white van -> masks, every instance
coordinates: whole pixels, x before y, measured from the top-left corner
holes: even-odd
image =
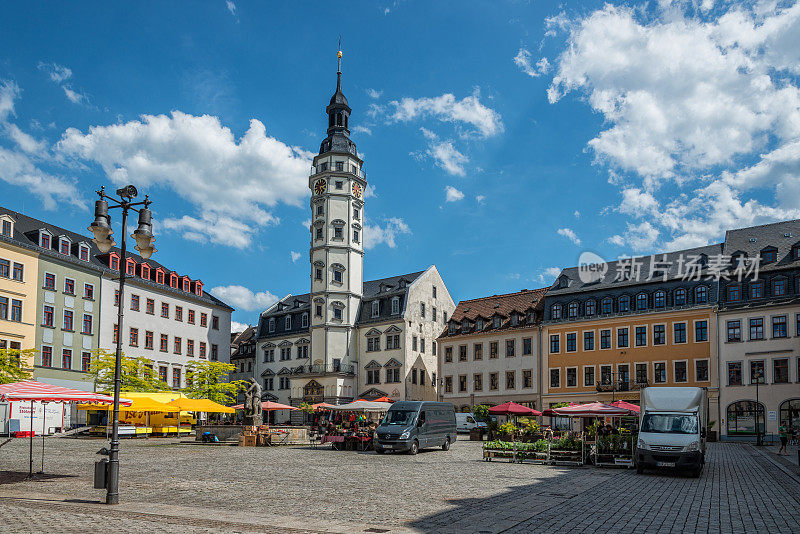
[[[474,428],[482,428],[486,430],[487,426],[485,422],[477,420],[474,414],[470,413],[456,413],[456,424],[457,432],[467,433]]]

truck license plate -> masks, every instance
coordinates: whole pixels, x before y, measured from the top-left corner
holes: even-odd
[[[657,467],[675,467],[676,463],[674,462],[658,462],[656,463]]]

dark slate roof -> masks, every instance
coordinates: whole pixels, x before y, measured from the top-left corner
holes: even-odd
[[[380,321],[393,317],[399,317],[404,312],[407,287],[426,271],[419,271],[411,274],[400,275],[364,282],[362,290],[362,299],[357,321],[357,325]],[[310,300],[309,293],[298,295],[290,295],[282,299],[266,312],[262,313],[260,317],[257,337],[260,339],[268,337],[278,337],[303,333],[309,331],[308,327],[301,327],[301,314],[310,312]],[[381,305],[379,318],[371,318],[371,302],[376,299],[387,299],[387,304]],[[400,315],[392,315],[389,299],[395,296],[400,297]],[[292,329],[284,330],[284,321],[279,320],[290,314],[292,315]],[[268,333],[268,322],[269,318],[276,318],[276,327],[273,333]],[[404,280],[404,287],[399,287]]]
[[[777,262],[759,266],[759,271],[769,271],[800,266],[800,259],[794,259],[792,253],[793,248],[800,246],[800,220],[792,220],[739,229],[729,230],[725,234],[724,254],[730,256],[738,252],[745,252],[750,259],[757,256],[766,248],[777,248]]]
[[[608,262],[608,268],[605,274],[600,280],[588,283],[582,282],[579,276],[578,267],[564,268],[547,294],[548,297],[582,292],[611,289],[641,285],[645,283],[658,283],[663,281],[663,275],[654,276],[652,280],[647,280],[651,271],[651,261],[660,262],[666,262],[665,268],[667,280],[681,279],[679,257],[686,259],[703,255],[709,258],[722,255],[723,243],[706,246],[634,258],[636,264],[641,265],[640,270],[641,275],[639,279],[623,280],[616,280],[619,266],[622,262],[629,261],[624,259]],[[563,277],[566,277],[568,285],[562,288],[559,284]]]
[[[107,254],[102,253],[92,241],[92,237],[88,237],[0,206],[0,214],[7,214],[15,220],[13,239],[0,235],[0,240],[10,242],[31,250],[50,258],[71,264],[78,268],[90,269],[111,274],[118,273],[108,267]],[[175,295],[181,298],[190,297],[220,307],[234,311],[231,307],[204,290],[202,296],[197,295],[173,288],[166,284],[159,284],[153,281],[144,279],[136,275],[135,279],[141,283]],[[139,264],[145,262],[150,265],[152,273],[160,267],[166,272],[165,281],[173,271],[180,277],[184,276],[151,259],[146,260],[132,251],[127,251],[127,257],[132,258]],[[58,237],[67,237],[72,241],[73,245],[70,256],[66,256],[58,252]],[[52,234],[51,244],[52,250],[47,250],[39,246],[38,231],[44,229]],[[77,243],[87,243],[90,248],[89,262],[83,261],[78,258]],[[120,255],[120,249],[115,247],[111,249]],[[131,245],[135,244],[131,238]]]
[[[249,347],[254,347],[256,338],[257,328],[256,326],[250,326],[243,331],[237,334],[231,344],[232,351],[231,354],[231,359],[246,358],[254,358],[255,350],[251,348],[248,350]]]

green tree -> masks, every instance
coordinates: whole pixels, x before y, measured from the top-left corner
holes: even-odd
[[[167,383],[159,379],[157,374],[152,367],[152,362],[144,357],[127,357],[123,352],[121,359],[121,391],[140,392],[152,392],[163,391],[171,389]],[[115,353],[102,349],[98,349],[92,352],[88,374],[94,378],[96,391],[114,391]]]
[[[486,422],[490,420],[489,415],[489,406],[480,404],[478,405],[474,405],[472,410],[474,415],[478,420]]]
[[[236,365],[217,361],[198,361],[187,364],[186,387],[182,390],[189,398],[205,398],[221,404],[230,404],[240,390],[246,387],[247,381],[241,380],[227,381],[228,375],[236,370]]]
[[[0,349],[0,383],[12,383],[31,378],[31,371],[23,366],[23,362],[32,362],[36,349],[26,349],[22,350],[16,349]]]

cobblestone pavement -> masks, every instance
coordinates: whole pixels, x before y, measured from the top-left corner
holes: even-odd
[[[778,461],[773,453],[738,444],[710,444],[707,466],[699,480],[671,473],[635,474],[632,470],[556,467],[481,461],[480,443],[458,441],[449,452],[433,450],[414,456],[333,451],[329,449],[216,447],[179,444],[174,440],[122,441],[120,493],[122,504],[112,507],[98,504],[105,492],[91,488],[94,456],[105,440],[46,439],[45,473],[50,474],[33,481],[23,480],[28,468],[28,443],[17,439],[0,449],[0,526],[1,532],[92,532],[120,528],[126,532],[482,532],[757,532],[800,532],[800,476]],[[36,471],[40,468],[41,441],[36,449]]]

